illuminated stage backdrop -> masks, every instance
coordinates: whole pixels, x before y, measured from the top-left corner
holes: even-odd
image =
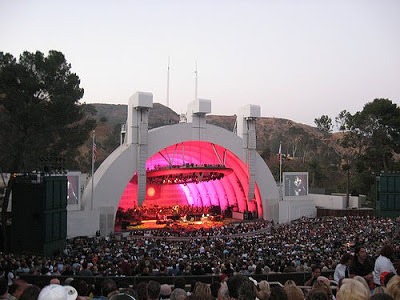
[[[142,205],[149,205],[156,204],[160,206],[184,205],[201,206],[219,206],[223,209],[229,206],[236,206],[242,211],[255,209],[255,205],[259,205],[258,209],[261,211],[260,193],[256,184],[255,200],[246,203],[245,191],[248,185],[248,177],[246,165],[230,151],[218,145],[202,141],[188,141],[183,143],[172,145],[156,153],[147,160],[146,167],[149,177],[147,178],[146,197]],[[119,207],[126,209],[136,206],[137,180],[135,174],[126,187],[120,200]],[[178,184],[154,183],[163,181],[161,175],[155,180],[154,174],[161,174],[171,181],[192,172],[196,172],[196,181]],[[224,173],[218,177],[204,175],[214,173]],[[221,158],[225,156],[225,161]],[[153,170],[163,170],[158,172]]]

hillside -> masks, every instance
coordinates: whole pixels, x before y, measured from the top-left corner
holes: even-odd
[[[100,104],[96,103],[97,104],[91,104],[97,111],[96,118],[99,123],[101,118],[105,117],[110,126],[114,126],[118,124],[123,124],[126,122],[127,114],[127,105]],[[154,103],[152,108],[149,112],[149,127],[153,128],[165,125],[179,122],[179,115],[169,108],[163,105],[158,103]]]
[[[257,142],[257,149],[261,152],[267,147],[277,149],[279,148],[279,142],[281,141],[285,150],[285,140],[292,134],[295,134],[296,128],[298,132],[303,132],[319,139],[323,138],[323,134],[316,128],[303,124],[297,123],[287,119],[262,117],[257,120],[256,126]],[[92,104],[97,111],[96,118],[98,122],[98,127],[95,131],[99,133],[102,132],[111,131],[115,127],[125,123],[127,116],[127,105],[99,104]],[[179,115],[169,108],[159,103],[154,103],[152,108],[149,112],[149,128],[154,128],[170,124],[174,124],[179,122]],[[207,115],[206,119],[208,123],[233,131],[235,124],[236,116],[211,115]],[[99,140],[106,138],[97,134]],[[292,151],[284,150],[288,152]]]
[[[256,124],[257,144],[257,151],[264,159],[277,180],[279,176],[279,161],[277,160],[280,142],[282,146],[283,166],[281,170],[285,172],[296,171],[308,171],[310,175],[309,180],[310,187],[321,187],[343,191],[343,175],[340,170],[340,159],[331,146],[335,143],[333,135],[325,135],[315,127],[297,123],[288,119],[259,117]],[[94,116],[97,120],[96,135],[96,141],[98,152],[97,159],[95,163],[96,167],[115,149],[119,146],[121,125],[125,124],[127,116],[127,105],[99,104],[91,104],[97,112]],[[180,119],[179,115],[168,107],[158,103],[154,103],[153,108],[149,110],[149,129],[178,123]],[[234,131],[236,116],[207,115],[206,119],[208,124],[212,124],[226,129],[230,131]],[[84,161],[90,162],[91,140],[88,140],[81,153]],[[90,169],[90,164],[83,164],[82,169]],[[330,188],[333,183],[338,187]],[[334,177],[338,178],[332,181]]]

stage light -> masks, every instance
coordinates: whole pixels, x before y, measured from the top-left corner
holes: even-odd
[[[203,182],[207,182],[211,180],[219,180],[230,174],[233,170],[224,166],[219,164],[217,165],[206,164],[202,165],[188,164],[188,163],[183,165],[157,166],[155,169],[147,170],[146,175],[147,179],[147,183],[152,184],[182,184],[186,185],[189,183],[193,183],[197,184]]]
[[[147,196],[152,197],[154,196],[156,192],[154,188],[155,187],[151,187],[147,189]]]

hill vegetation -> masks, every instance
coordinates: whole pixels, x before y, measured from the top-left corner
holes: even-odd
[[[400,108],[394,103],[387,99],[376,99],[365,105],[363,110],[353,115],[343,110],[335,120],[341,131],[332,134],[332,121],[330,117],[325,115],[315,119],[316,127],[298,123],[288,119],[262,117],[257,119],[256,125],[257,145],[257,151],[265,161],[278,182],[280,165],[279,166],[278,152],[281,144],[282,162],[282,172],[308,172],[310,191],[333,193],[365,194],[370,200],[374,201],[375,191],[374,185],[376,176],[382,172],[400,172]],[[96,135],[98,154],[97,167],[120,143],[121,124],[125,124],[127,115],[127,105],[93,104],[92,116],[97,120]],[[149,113],[149,129],[180,122],[180,116],[168,107],[155,102]],[[206,115],[207,124],[215,125],[234,132],[236,116]],[[82,148],[81,157],[87,157],[86,164],[81,164],[81,170],[89,169],[91,141],[87,140],[86,146]]]
[[[331,146],[334,136],[326,134],[317,128],[302,124],[287,119],[262,117],[257,120],[256,126],[257,142],[257,150],[266,162],[277,181],[279,180],[279,169],[278,150],[281,142],[283,160],[282,171],[310,171],[310,187],[336,192],[345,192],[345,177],[340,168],[340,158]],[[94,116],[97,121],[96,134],[96,141],[98,152],[97,166],[115,149],[119,146],[121,125],[125,124],[127,116],[127,105],[97,104],[91,104],[97,112]],[[159,103],[154,103],[153,107],[149,112],[149,128],[154,128],[179,122],[180,116],[169,108]],[[235,126],[236,116],[207,115],[206,119],[208,123],[233,131]],[[86,170],[90,167],[90,141],[88,141],[82,151],[87,154]],[[336,185],[329,184],[334,181]],[[336,179],[332,181],[333,175]]]

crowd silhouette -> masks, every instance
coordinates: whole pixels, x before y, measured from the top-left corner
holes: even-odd
[[[385,285],[385,276],[397,277],[398,227],[397,220],[370,216],[352,216],[344,217],[302,218],[287,224],[275,224],[269,221],[261,220],[231,223],[220,227],[211,228],[186,233],[161,230],[139,230],[115,234],[105,237],[79,237],[68,240],[64,251],[53,257],[46,257],[30,254],[1,254],[0,265],[4,276],[11,286],[16,284],[18,277],[25,274],[42,275],[53,278],[62,275],[77,279],[81,276],[89,277],[93,276],[106,278],[116,276],[164,276],[209,275],[218,276],[222,283],[238,275],[249,278],[264,274],[301,272],[310,273],[310,279],[303,285],[312,287],[328,278],[319,278],[322,272],[331,270],[335,277],[327,279],[340,285],[340,281],[360,277],[365,281],[370,292]],[[286,293],[294,293],[297,288],[285,287]],[[240,283],[245,279],[235,277]],[[352,282],[347,284],[353,288]]]

